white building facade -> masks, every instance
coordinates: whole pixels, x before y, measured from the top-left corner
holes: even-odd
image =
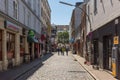
[[[50,44],[51,46],[50,42],[51,38],[50,40],[51,32],[51,10],[50,6],[48,2],[48,0],[41,0],[41,17],[40,17],[42,24],[41,23],[42,28],[41,35],[42,35],[44,39],[42,39],[42,50],[45,50],[46,53],[49,52],[50,48]]]
[[[112,49],[113,47],[117,47],[119,50],[119,44],[120,40],[117,40],[118,43],[114,43],[114,38],[117,37],[119,38],[120,34],[119,29],[120,31],[119,25],[120,27],[120,0],[113,0],[115,1],[109,0],[88,0],[87,2],[86,11],[87,9],[87,14],[89,15],[91,23],[91,30],[90,32],[90,24],[87,18],[87,35],[90,36],[89,34],[91,31],[91,35],[92,37],[91,41],[92,39],[92,44],[91,63],[95,65],[98,65],[98,67],[111,71],[113,70],[112,63],[112,57],[113,59],[112,53]],[[120,57],[118,56],[116,59],[120,60]],[[119,61],[118,64],[116,63],[118,66],[119,68]],[[117,54],[119,55],[119,53],[115,53]]]
[[[40,18],[41,16],[41,0],[0,0],[0,36],[0,70],[7,70],[7,69],[12,67],[17,66],[25,62],[25,61],[29,61],[35,59],[33,58],[38,58],[40,55],[40,46],[39,42],[41,31],[41,23],[42,23]]]

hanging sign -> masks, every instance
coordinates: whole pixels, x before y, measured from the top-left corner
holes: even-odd
[[[31,36],[35,36],[35,32],[33,30],[29,30],[28,35]]]
[[[114,36],[114,44],[119,44],[119,37],[118,36]]]

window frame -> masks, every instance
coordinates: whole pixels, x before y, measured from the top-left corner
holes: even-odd
[[[17,0],[14,0],[13,3],[13,17],[16,19],[18,19],[18,4]]]

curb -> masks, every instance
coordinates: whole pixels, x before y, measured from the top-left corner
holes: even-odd
[[[13,80],[17,80],[18,79],[23,75],[30,71],[34,68],[35,68],[39,65],[41,64],[42,65],[41,61],[40,63],[39,61],[38,63],[34,65],[30,68],[24,71],[18,75],[16,75],[16,78],[15,76]]]
[[[82,65],[78,59],[72,54],[72,55],[83,68],[95,79],[93,80],[101,80],[99,79],[95,76],[95,75]]]

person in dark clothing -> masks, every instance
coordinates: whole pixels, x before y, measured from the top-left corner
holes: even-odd
[[[62,47],[59,48],[60,50],[62,56]]]
[[[66,50],[66,54],[68,57],[68,50],[69,50],[67,46],[65,50]]]
[[[58,46],[57,48],[58,56],[60,52],[60,48]]]
[[[90,65],[89,64],[89,54],[87,52],[85,56],[85,60],[84,64]]]

